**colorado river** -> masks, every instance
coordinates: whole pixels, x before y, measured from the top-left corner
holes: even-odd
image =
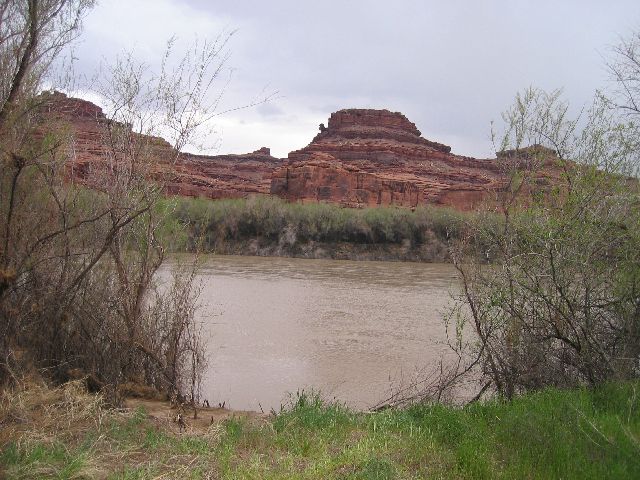
[[[200,274],[202,285],[200,317],[209,336],[209,365],[203,381],[203,395],[212,405],[224,402],[229,408],[255,410],[277,408],[287,400],[287,394],[303,389],[320,391],[324,397],[338,400],[360,410],[371,406],[388,394],[389,388],[428,365],[433,365],[446,348],[441,344],[445,337],[443,313],[449,301],[449,294],[457,285],[455,269],[449,264],[434,264],[316,260],[211,255],[204,257]],[[179,255],[171,261],[181,261]]]

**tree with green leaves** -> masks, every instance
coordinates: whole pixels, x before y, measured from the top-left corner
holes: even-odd
[[[454,347],[462,359],[439,386],[451,387],[463,372],[482,380],[482,392],[492,390],[508,398],[520,393],[549,386],[572,387],[640,377],[640,184],[638,177],[640,162],[640,124],[638,114],[640,74],[639,63],[640,44],[636,38],[619,46],[610,68],[619,88],[608,97],[599,91],[591,107],[573,117],[559,90],[549,93],[532,88],[517,96],[512,107],[503,114],[505,128],[498,138],[499,158],[509,181],[494,205],[478,215],[468,228],[467,238],[454,251],[455,265],[461,277],[463,290],[448,320],[456,327]],[[558,184],[543,188],[535,182],[535,174],[551,162],[563,172]],[[477,255],[480,245],[487,256]],[[489,265],[483,258],[493,259]]]
[[[25,364],[45,371],[50,378],[60,381],[79,376],[89,377],[91,385],[118,400],[119,386],[132,382],[146,384],[170,395],[197,400],[199,376],[206,362],[204,340],[194,314],[197,296],[194,269],[178,270],[161,286],[157,275],[166,257],[158,234],[166,216],[158,202],[162,198],[163,180],[157,173],[154,143],[160,134],[172,138],[171,158],[163,158],[165,172],[179,157],[180,151],[213,114],[219,97],[209,95],[225,61],[227,36],[198,44],[176,62],[171,41],[158,71],[152,72],[129,55],[122,56],[97,83],[108,107],[106,116],[93,119],[104,149],[84,180],[100,188],[94,191],[71,181],[68,172],[75,159],[73,131],[45,114],[56,95],[42,90],[53,82],[52,64],[80,32],[82,18],[93,5],[91,0],[1,0],[0,7],[0,255],[0,384],[18,381]]]

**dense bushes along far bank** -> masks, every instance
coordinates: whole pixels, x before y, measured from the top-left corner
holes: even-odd
[[[432,261],[447,261],[449,257],[448,246],[460,238],[469,214],[442,207],[420,207],[414,210],[390,207],[354,209],[328,204],[312,204],[290,203],[274,197],[258,196],[247,199],[233,199],[217,200],[182,198],[167,198],[161,206],[169,213],[169,221],[163,233],[164,242],[170,251],[195,251],[198,247],[205,252],[227,254],[243,254],[323,258]]]

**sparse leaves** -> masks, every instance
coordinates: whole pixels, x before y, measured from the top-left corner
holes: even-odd
[[[37,95],[53,59],[78,33],[83,15],[94,3],[90,0],[31,0],[24,2],[0,0],[0,157],[3,165],[0,176],[0,384],[12,376],[16,366],[30,363],[60,382],[85,375],[91,389],[101,389],[111,402],[118,402],[118,385],[125,382],[143,383],[182,400],[198,401],[200,374],[206,362],[203,337],[194,315],[198,290],[194,282],[195,269],[177,272],[168,285],[158,285],[158,272],[164,260],[164,250],[157,235],[165,220],[162,209],[156,208],[162,196],[162,176],[158,175],[158,161],[170,167],[199,126],[209,88],[221,68],[220,44],[207,44],[188,53],[171,74],[164,72],[150,82],[146,67],[127,55],[112,67],[101,92],[109,102],[110,119],[95,115],[87,119],[101,147],[98,160],[82,167],[82,181],[99,189],[91,190],[74,184],[70,169],[79,168],[74,153],[74,132],[45,114],[50,103],[67,97],[48,92]],[[167,125],[176,127],[171,158],[158,158],[156,135]]]
[[[582,118],[568,118],[568,106],[557,91],[549,94],[534,88],[516,97],[514,105],[503,115],[506,124],[501,149],[513,148],[504,154],[506,170],[512,180],[501,204],[495,211],[502,217],[498,230],[481,215],[470,225],[468,241],[461,243],[453,258],[464,282],[460,302],[467,307],[467,329],[478,341],[467,350],[469,367],[479,358],[479,376],[491,382],[495,390],[506,397],[551,385],[558,386],[594,385],[613,380],[636,378],[640,375],[640,204],[640,190],[637,178],[639,136],[637,126],[611,109],[611,102],[600,93]],[[527,197],[526,193],[533,192],[532,161],[542,166],[550,160],[551,150],[525,148],[531,144],[542,145],[556,152],[563,166],[565,183],[554,193]],[[493,265],[482,265],[476,251],[478,245],[485,245],[494,260]]]

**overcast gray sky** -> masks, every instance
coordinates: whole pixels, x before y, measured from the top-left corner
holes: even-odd
[[[330,0],[307,2],[299,0],[248,1],[166,0],[103,0],[86,19],[82,40],[75,53],[80,72],[94,70],[102,58],[109,60],[125,48],[152,66],[158,64],[168,37],[177,35],[179,48],[195,40],[237,30],[228,46],[231,56],[227,65],[233,69],[231,82],[225,93],[222,109],[246,104],[266,91],[279,91],[279,98],[260,106],[231,112],[216,119],[221,138],[219,153],[244,153],[268,145],[274,155],[284,157],[288,152],[307,145],[331,112],[343,108],[383,108],[404,113],[422,132],[426,138],[451,145],[454,153],[479,157],[491,156],[490,120],[500,120],[500,114],[510,103],[516,93],[531,85],[547,89],[564,88],[566,98],[577,108],[589,102],[595,90],[608,84],[603,58],[608,56],[608,48],[640,27],[640,0],[560,0],[338,1]]]

